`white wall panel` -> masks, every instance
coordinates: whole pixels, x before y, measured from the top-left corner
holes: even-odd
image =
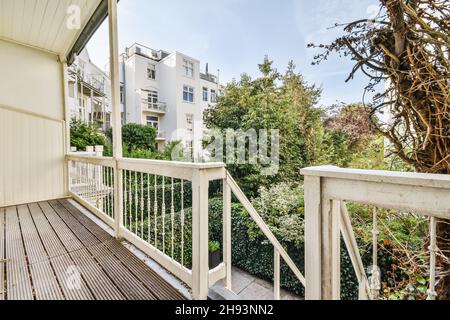
[[[58,61],[57,56],[22,46],[6,42],[0,40],[0,105],[10,106],[49,117],[62,120],[64,115],[63,108],[62,76],[61,65]]]
[[[64,137],[63,133],[64,127],[63,122],[59,122],[0,108],[0,207],[49,199],[53,199],[65,196],[64,183]]]
[[[64,118],[62,72],[62,68],[56,56],[26,47],[5,42],[0,40],[0,68],[1,72],[0,83],[0,207],[10,205],[57,198],[65,195],[64,180]]]

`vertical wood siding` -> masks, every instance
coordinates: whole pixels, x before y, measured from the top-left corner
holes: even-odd
[[[34,115],[13,111],[0,107],[0,207],[57,198],[65,196],[64,181],[64,122],[39,117]]]

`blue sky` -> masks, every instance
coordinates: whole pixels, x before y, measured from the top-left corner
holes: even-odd
[[[119,41],[121,50],[136,42],[158,49],[182,52],[210,65],[210,72],[220,69],[222,84],[238,77],[244,72],[256,77],[259,73],[257,66],[267,54],[279,71],[284,71],[289,60],[293,60],[307,82],[322,87],[323,93],[321,104],[326,106],[339,101],[350,103],[362,101],[364,83],[367,81],[362,74],[346,85],[345,81],[353,64],[348,58],[333,57],[320,66],[310,66],[316,50],[305,48],[309,42],[329,42],[339,35],[339,29],[327,29],[337,22],[349,22],[357,19],[374,17],[377,7],[378,0],[212,0],[121,0],[119,4]],[[100,66],[105,66],[108,58],[108,40],[106,22],[94,36],[88,46],[93,61]]]

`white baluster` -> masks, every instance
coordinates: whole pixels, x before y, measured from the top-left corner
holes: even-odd
[[[172,260],[174,257],[174,220],[175,216],[174,199],[174,180],[175,179],[171,178],[171,214],[171,254]]]
[[[141,233],[140,235],[143,240],[144,236],[143,229],[143,225],[144,207],[144,195],[143,190],[144,192],[143,183],[143,178],[144,176],[142,172],[141,173],[141,190],[140,199],[141,199],[140,203],[141,223]]]
[[[274,247],[274,300],[279,300],[281,299],[280,290],[280,254],[278,250]]]
[[[150,174],[147,174],[147,233],[148,231],[147,238],[147,242],[150,243],[151,237],[151,233],[150,235],[151,229],[151,207],[150,188]]]
[[[155,181],[154,179],[154,237],[155,241],[154,245],[156,249],[157,247],[157,222],[158,204],[158,193],[157,189],[158,185],[157,184],[157,180],[158,176],[156,174],[154,177]]]
[[[139,202],[138,197],[138,176],[136,170],[134,175],[135,177],[135,184],[134,182],[135,188],[135,220],[135,233],[137,236],[138,232],[138,206]]]
[[[124,206],[123,204],[124,212],[124,220],[125,228],[127,228],[128,218],[127,220],[128,214],[127,216],[128,205],[127,207],[128,196],[127,181],[128,183],[127,176],[127,170],[124,170],[124,175],[123,179],[124,183]]]
[[[428,295],[427,300],[435,300],[437,296],[435,289],[436,283],[436,253],[438,249],[437,247],[436,218],[434,217],[430,217],[430,244],[429,248],[430,254],[430,275]]]
[[[184,265],[184,243],[185,245],[184,236],[185,217],[184,204],[184,180],[181,180],[181,209],[180,213],[181,233],[181,244],[180,242],[181,248],[181,265]]]
[[[372,230],[373,236],[373,254],[372,258],[373,260],[372,265],[371,288],[371,299],[373,300],[377,300],[379,295],[380,285],[379,280],[380,274],[379,276],[378,265],[377,257],[378,251],[378,236],[379,234],[377,220],[377,212],[376,208],[373,208],[373,232]]]
[[[133,172],[129,171],[129,231],[132,232],[132,204],[133,200],[132,193],[132,173]]]
[[[162,210],[161,208],[162,216],[162,243],[163,253],[165,253],[165,236],[166,232],[165,215],[166,211],[165,198],[165,178],[163,175],[162,180]]]

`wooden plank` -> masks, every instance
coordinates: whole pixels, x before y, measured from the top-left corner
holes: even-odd
[[[58,202],[76,219],[88,230],[101,242],[103,242],[111,240],[111,235],[99,226],[84,214],[66,199],[58,200]]]
[[[121,290],[128,300],[156,300],[157,298],[135,277],[125,267],[103,244],[97,244],[99,245],[89,247],[88,250],[93,255],[108,275]]]
[[[122,291],[126,298],[131,300],[156,299],[156,295],[151,293],[150,287],[155,287],[155,279],[151,278],[152,281],[145,286],[143,285],[142,281],[135,277],[133,272],[126,268],[127,263],[123,264],[114,254],[114,250],[109,250],[106,246],[98,245],[88,247],[89,252],[92,254],[114,282]],[[86,228],[86,232],[91,232],[101,243],[114,243],[115,240],[110,235],[82,213],[79,210],[66,200],[60,200],[59,202],[61,206],[65,208],[69,214]],[[128,250],[128,254],[125,258],[122,250],[122,257],[126,259],[130,259],[134,256]],[[115,249],[122,248],[127,251],[119,242]],[[170,292],[164,295],[170,296]],[[156,283],[159,285],[164,283]]]
[[[56,254],[54,256],[62,255],[74,251],[79,250],[84,248],[84,246],[56,213],[50,205],[46,202],[39,203],[39,207],[32,211],[33,217],[41,235],[48,252],[52,247],[52,251]]]
[[[331,199],[367,204],[373,206],[382,208],[393,209],[406,212],[413,212],[425,216],[432,216],[445,219],[450,219],[450,190],[427,187],[416,186],[387,183],[340,179],[324,178],[322,190],[324,197]]]
[[[4,208],[0,208],[0,301],[4,300],[5,298],[5,285],[4,281],[5,277],[5,263],[4,259],[5,259],[4,251],[5,245],[4,246],[5,224],[4,225],[5,217],[5,210]]]
[[[171,286],[155,272],[126,248],[118,241],[112,238],[109,234],[81,212],[66,199],[60,200],[59,201],[71,214],[101,241],[102,241],[112,254],[118,258],[129,270],[134,275],[156,296],[160,299],[165,300],[174,300],[184,299],[184,296]]]
[[[121,292],[104,271],[97,263],[92,256],[86,249],[83,249],[78,251],[72,252],[70,255],[74,261],[80,272],[83,277],[86,281],[93,294],[97,300],[124,300],[125,298]]]
[[[164,280],[155,272],[151,269],[142,261],[127,249],[118,241],[112,238],[109,234],[81,212],[67,200],[65,199],[59,201],[71,214],[101,241],[102,241],[109,250],[109,252],[119,259],[133,275],[137,277],[157,298],[164,300],[177,300],[184,299],[184,296]]]
[[[64,222],[71,231],[85,247],[95,246],[101,242],[94,236],[77,220],[57,201],[50,201],[49,203],[58,215]]]
[[[33,285],[35,292],[36,300],[41,300],[45,301],[54,300],[64,300],[64,296],[60,288],[58,281],[54,272],[51,264],[49,260],[35,263],[29,266],[30,268]]]
[[[8,300],[32,300],[34,299],[32,287],[26,259],[24,246],[22,240],[21,232],[16,207],[8,207],[6,210],[6,240],[5,244],[6,248],[6,257],[7,261],[6,265],[7,281],[7,294]]]
[[[67,272],[72,273],[72,277],[77,277],[76,272],[78,272],[83,279],[83,283],[80,289],[71,290],[68,283],[64,288],[65,294],[69,300],[75,300],[95,299],[102,300],[118,300],[123,299],[123,296],[90,254],[85,250],[83,245],[49,204],[45,202],[39,204],[45,213],[44,218],[47,218],[57,233],[56,235],[59,245],[65,253],[69,252],[69,256],[66,255],[62,258],[50,261],[60,264],[58,273],[60,281],[67,282]],[[59,247],[58,252],[62,251]]]
[[[186,299],[184,295],[177,290],[168,283],[159,275],[119,242],[114,239],[103,244],[129,269],[127,270],[137,277],[159,300],[182,300]]]
[[[392,184],[407,185],[421,187],[440,188],[450,190],[450,176],[447,174],[430,174],[424,173],[402,172],[372,170],[352,169],[342,168],[331,166],[323,166],[319,167],[305,168],[301,170],[301,174],[307,176],[315,176],[327,178],[373,182],[385,184]]]
[[[35,226],[27,206],[18,206],[18,213],[24,245],[27,256],[33,285],[35,292],[36,300],[61,300],[64,298],[61,291],[57,280],[52,268],[48,257]]]
[[[64,295],[67,300],[93,300],[95,299],[81,273],[69,255],[69,254],[51,258],[51,262],[54,269]]]

